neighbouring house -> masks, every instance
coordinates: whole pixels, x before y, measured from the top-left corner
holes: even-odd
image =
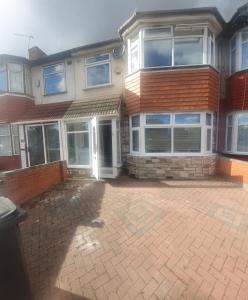
[[[216,169],[217,153],[221,153],[244,160],[248,158],[248,4],[238,9],[230,21],[226,23],[216,8],[202,8],[165,11],[137,12],[119,28],[120,38],[80,47],[51,55],[47,55],[37,47],[29,49],[29,59],[8,55],[0,55],[0,170],[8,170],[49,163],[59,160],[66,160],[69,173],[93,176],[97,178],[115,178],[124,167],[129,174],[139,178],[196,178],[213,175]]]

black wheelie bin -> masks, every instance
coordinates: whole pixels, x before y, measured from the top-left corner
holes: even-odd
[[[0,300],[31,300],[31,295],[28,280],[27,274],[25,269],[20,242],[20,236],[18,224],[21,221],[26,217],[25,211],[21,209],[16,207],[15,204],[8,199],[4,197],[0,197]]]

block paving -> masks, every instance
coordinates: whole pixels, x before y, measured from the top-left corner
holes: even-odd
[[[164,181],[140,180],[123,177],[121,179],[96,182],[90,180],[72,179],[28,203],[25,207],[28,213],[28,218],[20,224],[22,244],[34,299],[43,300],[123,299],[171,299],[248,300],[248,192],[236,184],[219,178],[195,181],[168,180]]]

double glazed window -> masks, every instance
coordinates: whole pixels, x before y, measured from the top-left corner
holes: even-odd
[[[107,85],[111,83],[111,79],[110,60],[110,54],[103,54],[92,57],[90,57],[86,58],[85,62],[86,68],[86,87],[91,88],[89,87],[94,87]]]
[[[155,113],[153,114],[144,114],[132,116],[130,120],[131,132],[130,130],[131,138],[131,152],[142,154],[182,154],[193,153],[212,152],[212,146],[213,140],[212,136],[213,130],[213,117],[211,113],[177,113],[173,114],[169,113]]]
[[[247,69],[248,67],[248,30],[246,29],[235,34],[230,41],[230,72],[233,73],[240,70]]]
[[[65,78],[65,68],[63,63],[47,66],[43,68],[44,88],[44,94],[46,95],[50,95],[60,93],[62,93],[66,91]]]
[[[0,64],[0,93],[4,92],[23,93],[24,93],[24,72],[23,65],[21,64],[13,63],[10,63],[6,64]]]
[[[0,156],[4,156],[19,155],[20,153],[19,138],[18,127],[17,125],[13,125],[11,126],[8,124],[4,124],[0,125]]]
[[[214,65],[215,59],[214,60],[215,50],[215,39],[214,35],[207,27],[201,26],[171,26],[167,27],[155,27],[143,29],[137,34],[135,38],[129,40],[129,74],[140,68],[154,68],[158,67],[181,66],[191,65],[208,64]]]
[[[67,123],[66,127],[67,131],[67,137],[68,159],[68,164],[72,166],[87,166],[90,164],[89,149],[89,135],[88,122],[78,122],[76,123]]]
[[[226,151],[232,153],[248,154],[248,112],[245,112],[241,113],[232,113],[227,115],[226,122]]]

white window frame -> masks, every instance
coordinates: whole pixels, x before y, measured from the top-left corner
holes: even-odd
[[[131,52],[130,53],[131,47],[131,43],[134,39],[134,36],[138,38],[137,42],[139,43],[139,60],[140,64],[139,68],[145,68],[144,63],[144,40],[159,40],[172,39],[172,62],[171,66],[165,66],[147,67],[147,69],[165,68],[176,67],[194,66],[201,65],[211,65],[215,68],[216,62],[216,45],[215,41],[216,37],[215,34],[208,25],[204,24],[193,24],[191,25],[167,25],[154,27],[146,26],[140,29],[136,34],[128,38],[128,74],[131,74],[137,71],[131,72],[131,68],[130,64],[131,64],[130,58]],[[187,65],[175,65],[174,60],[175,62],[175,39],[186,39],[201,37],[203,41],[203,45],[202,62],[201,64]],[[185,27],[195,28],[199,28],[203,29],[203,35],[186,35],[178,38],[175,34],[175,28],[187,28]],[[150,29],[164,29],[166,28],[171,28],[171,36],[167,35],[161,36],[163,35],[145,37],[145,30]],[[214,56],[213,61],[213,65],[211,62],[211,54],[209,54],[209,36],[208,32],[212,32],[213,46],[213,54]]]
[[[8,135],[0,135],[0,137],[8,137],[10,141],[10,150],[9,154],[1,155],[0,153],[0,157],[12,156],[13,154],[12,149],[12,145],[11,132],[10,125],[8,124],[3,123],[1,124],[0,125],[1,126],[7,126],[8,128]]]
[[[109,53],[103,53],[93,56],[85,57],[85,81],[86,89],[89,89],[101,87],[108,86],[112,84],[112,73],[111,58],[111,54]],[[104,65],[107,64],[109,65],[109,81],[108,83],[93,85],[88,85],[88,68],[97,66],[102,65]],[[103,55],[108,55],[109,58],[105,60],[91,63],[87,63],[87,60],[93,58],[97,56],[105,56]]]
[[[7,73],[8,71],[7,75],[8,79],[7,78],[8,86],[8,90],[10,93],[23,94],[24,94],[24,68],[23,64],[12,62],[11,62],[7,64]],[[11,89],[11,78],[10,74],[13,73],[21,73],[21,84],[22,90],[20,91],[16,91]],[[12,71],[10,71],[10,65],[17,65],[21,66],[21,71],[16,72]]]
[[[67,92],[66,77],[65,63],[63,62],[58,62],[58,63],[47,65],[46,65],[42,67],[43,77],[43,95],[46,96],[50,96],[60,94],[66,93]],[[48,76],[44,74],[44,70],[49,67],[57,66],[58,65],[62,65],[63,67],[63,72],[55,72],[58,73],[63,73],[64,77],[65,86],[63,91],[50,93],[46,93],[46,76]],[[53,72],[52,74],[54,74]]]
[[[62,156],[61,151],[62,143],[60,131],[60,125],[59,121],[52,121],[48,123],[39,123],[29,124],[25,125],[25,131],[26,137],[28,137],[28,128],[31,127],[41,126],[42,128],[43,143],[44,155],[44,160],[45,160],[44,164],[46,164],[51,163],[47,161],[46,145],[45,130],[45,126],[48,125],[54,124],[54,123],[58,125],[59,142],[60,144],[60,160],[62,160]],[[28,153],[28,166],[30,166],[30,159],[29,150]],[[27,144],[29,143],[28,138],[27,139]]]
[[[20,155],[20,145],[19,134],[19,126],[14,124],[11,125],[11,129],[12,141],[13,155]],[[18,138],[19,149],[18,149],[19,151],[15,151],[17,150],[15,147],[15,138]],[[15,132],[14,127],[16,126],[17,128],[17,135],[13,133]]]
[[[229,42],[229,47],[230,51],[229,56],[229,62],[230,66],[229,69],[230,75],[231,75],[239,71],[245,70],[248,69],[248,67],[243,68],[242,65],[242,48],[244,42],[242,40],[242,33],[244,32],[248,32],[248,27],[246,27],[239,31],[234,34],[231,38]],[[232,58],[231,57],[232,51],[234,51],[234,48],[231,47],[231,43],[234,38],[236,39],[236,49],[235,47],[236,53],[235,57],[236,61],[235,69],[233,72],[231,69]]]
[[[66,157],[68,165],[69,168],[73,168],[90,169],[92,165],[91,163],[92,159],[92,155],[91,140],[91,133],[92,135],[91,124],[90,119],[86,118],[88,119],[75,119],[67,120],[64,124],[65,135]],[[68,142],[68,134],[74,134],[76,133],[88,133],[89,145],[89,164],[87,165],[70,165],[69,162]],[[71,124],[72,123],[87,123],[88,125],[88,130],[78,131],[74,131],[68,132],[67,129],[67,124]]]
[[[229,154],[246,155],[248,155],[248,152],[242,152],[238,151],[238,133],[239,125],[238,123],[239,115],[246,114],[248,114],[248,111],[237,111],[235,112],[234,112],[226,114],[226,125],[225,144],[225,152]],[[231,150],[228,150],[227,147],[227,136],[228,120],[228,116],[232,116],[232,120],[233,120],[232,124],[233,125],[228,127],[232,127],[232,137],[231,146]]]
[[[140,114],[135,114],[131,116],[130,117],[129,121],[130,127],[129,125],[130,131],[130,153],[132,153],[136,154],[140,153],[141,147],[141,119],[142,119]],[[137,131],[138,132],[139,140],[139,149],[138,151],[134,151],[133,148],[133,131]],[[139,116],[140,126],[138,127],[132,127],[132,117],[136,117],[134,116]]]
[[[205,151],[208,153],[212,153],[213,151],[213,132],[214,128],[213,123],[214,115],[211,113],[209,113],[207,112],[205,115],[206,132],[205,135]],[[211,131],[210,140],[210,148],[208,151],[207,147],[208,131],[209,130]],[[211,125],[207,124],[207,115],[209,114],[211,117]]]
[[[131,115],[129,119],[130,129],[130,154],[134,156],[149,156],[147,157],[156,156],[164,156],[162,157],[171,156],[195,156],[214,155],[213,150],[213,126],[214,112],[177,112],[173,113],[169,112],[153,112],[151,113],[145,113],[135,114]],[[174,128],[201,128],[201,152],[174,152]],[[171,152],[149,153],[145,152],[145,128],[171,128]],[[140,127],[135,127],[133,130],[139,130],[139,151],[132,151],[132,116],[140,115]],[[160,115],[158,114],[165,115],[170,115],[170,125],[166,124],[154,125],[146,124],[146,115],[154,115],[153,114]],[[196,124],[195,123],[191,124],[176,124],[175,120],[175,116],[181,114],[193,114],[200,115],[200,122]],[[207,131],[207,127],[209,128],[211,127],[211,151],[207,151],[206,145]],[[207,113],[211,114],[211,126],[207,126],[206,125],[206,115]]]

